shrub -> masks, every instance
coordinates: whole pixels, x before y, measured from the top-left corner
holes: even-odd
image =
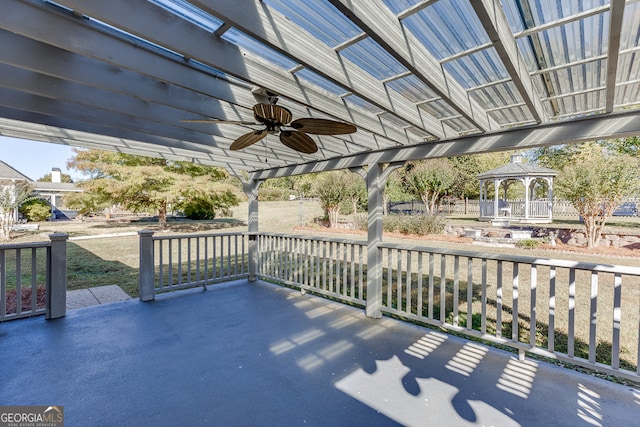
[[[289,195],[295,193],[294,191],[286,188],[262,187],[259,190],[259,200],[264,201],[280,201],[289,200]]]
[[[445,220],[444,216],[436,214],[427,214],[425,215],[417,215],[407,216],[405,221],[402,222],[402,227],[399,231],[404,234],[421,235],[438,234],[443,232],[445,225]]]
[[[388,232],[397,232],[409,235],[418,235],[439,234],[443,232],[446,224],[446,219],[443,215],[433,214],[428,214],[424,215],[388,215],[383,218],[383,231]],[[367,225],[366,217],[356,225],[361,229],[366,230]]]
[[[48,203],[41,199],[33,199],[24,203],[20,206],[19,211],[29,222],[36,222],[45,220],[51,216],[51,208]]]
[[[535,249],[539,247],[542,242],[540,240],[532,239],[522,239],[524,240],[519,240],[516,244],[517,247],[524,249]]]
[[[222,191],[217,193],[211,193],[205,196],[197,196],[184,201],[180,206],[185,216],[192,220],[211,220],[216,218],[216,216],[231,216],[230,207],[238,205],[238,200],[235,194],[230,191]]]

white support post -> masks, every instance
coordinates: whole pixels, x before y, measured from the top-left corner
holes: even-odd
[[[69,235],[62,233],[55,233],[48,236],[51,241],[50,275],[47,284],[46,297],[46,319],[49,320],[66,316],[67,267],[67,254],[66,245]]]
[[[259,221],[258,208],[259,210],[258,197],[258,190],[263,181],[250,179],[243,182],[243,190],[248,198],[248,236],[249,240],[248,247],[248,264],[249,276],[248,280],[252,282],[256,281],[258,264],[258,241]]]
[[[369,165],[366,176],[366,180],[368,196],[368,237],[367,260],[367,287],[366,316],[374,318],[381,318],[382,314],[381,310],[382,304],[382,263],[379,245],[382,241],[383,233],[382,223],[383,217],[383,193],[388,176],[394,170],[404,165],[404,162],[390,164],[384,171],[382,165],[377,163]]]
[[[366,316],[374,318],[381,318],[382,294],[382,269],[379,249],[378,245],[382,242],[382,192],[383,188],[382,179],[382,165],[378,164],[373,164],[369,166],[367,177],[368,205],[368,232],[367,287]]]
[[[139,283],[140,301],[152,301],[155,299],[154,286],[154,253],[153,236],[154,232],[149,230],[138,230],[139,238]]]

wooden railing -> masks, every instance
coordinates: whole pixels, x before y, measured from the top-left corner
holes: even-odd
[[[0,244],[0,322],[10,320],[39,315],[45,315],[48,320],[66,315],[66,285],[67,281],[66,266],[66,243],[68,236],[64,234],[51,234],[50,241],[10,244]]]
[[[347,302],[365,305],[365,279],[366,243],[348,240],[335,239],[327,240],[300,236],[265,234],[259,234],[259,250],[258,277],[268,280],[272,280],[298,287],[305,291],[310,291]]]
[[[382,262],[381,295],[368,295],[367,276],[368,247],[365,242],[340,239],[327,239],[302,236],[256,233],[250,236],[241,234],[166,236],[150,239],[156,246],[141,242],[141,250],[152,247],[151,269],[142,265],[146,255],[141,252],[141,283],[146,270],[156,287],[152,292],[170,290],[250,276],[253,261],[256,277],[369,309],[372,301],[381,301],[380,312],[517,349],[522,357],[527,353],[556,359],[640,382],[640,268],[466,251],[382,243],[376,249]],[[251,261],[245,238],[255,245],[255,258]],[[146,293],[141,287],[141,299]]]
[[[248,272],[246,234],[239,233],[167,235],[155,236],[149,231],[141,231],[140,236],[140,265],[141,299],[153,299],[154,294],[187,288],[201,286],[206,289],[207,285],[240,278],[247,277]],[[145,286],[141,285],[145,279]]]
[[[528,352],[639,381],[640,349],[640,268],[473,252],[387,244],[380,246],[383,262],[383,312],[515,348],[523,354]]]

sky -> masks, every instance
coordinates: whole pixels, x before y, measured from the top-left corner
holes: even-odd
[[[68,160],[73,157],[72,147],[60,144],[39,142],[0,136],[0,159],[15,169],[33,180],[37,180],[46,174],[51,173],[51,169],[55,167],[60,168],[62,172],[70,175],[75,182],[84,178],[82,174],[77,171],[68,169],[66,164]]]

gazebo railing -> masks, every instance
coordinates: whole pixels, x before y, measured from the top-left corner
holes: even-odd
[[[514,200],[500,201],[498,207],[498,214],[495,213],[495,205],[493,200],[480,202],[480,213],[481,217],[500,217],[523,218],[550,218],[550,204],[547,200],[533,201],[529,201],[529,214],[525,216],[525,202],[522,200]]]

